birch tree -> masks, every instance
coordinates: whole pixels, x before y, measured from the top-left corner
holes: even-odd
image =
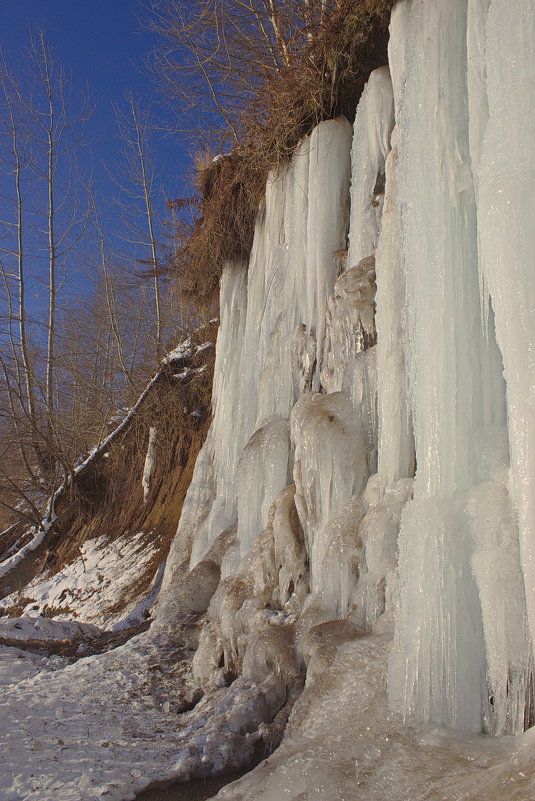
[[[68,271],[68,261],[85,232],[90,214],[90,201],[75,158],[83,141],[83,127],[88,115],[88,104],[82,103],[77,113],[71,114],[68,107],[67,88],[63,73],[52,57],[41,31],[31,38],[27,75],[24,81],[17,80],[8,68],[4,57],[0,57],[0,131],[5,192],[0,217],[0,274],[7,313],[0,358],[0,367],[5,383],[7,403],[16,433],[16,444],[29,481],[37,486],[52,486],[68,471],[58,429],[57,354],[59,293]],[[29,287],[40,296],[39,302],[28,303]],[[38,306],[44,300],[47,308],[42,318]]]
[[[123,145],[123,154],[125,166],[122,176],[115,181],[128,200],[120,203],[123,212],[122,217],[125,227],[123,236],[128,243],[146,253],[144,257],[138,260],[144,267],[146,276],[152,280],[154,304],[154,336],[156,357],[159,361],[163,355],[163,333],[160,246],[157,235],[157,226],[154,205],[154,192],[155,172],[150,150],[149,139],[151,129],[150,108],[142,106],[131,92],[127,92],[125,99],[125,110],[117,109],[116,114],[118,129]]]

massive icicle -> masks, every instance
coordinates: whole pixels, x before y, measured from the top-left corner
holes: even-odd
[[[484,42],[486,82],[478,122],[485,112],[485,101],[488,101],[488,121],[482,138],[480,126],[472,129],[472,140],[482,155],[476,162],[478,183],[478,228],[483,278],[490,294],[495,315],[497,339],[503,355],[505,377],[507,384],[507,410],[515,502],[519,522],[521,551],[532,640],[535,641],[535,499],[532,482],[535,473],[535,347],[533,322],[535,307],[535,251],[533,219],[535,175],[535,93],[534,70],[535,8],[532,0],[519,0],[512,14],[509,2],[494,0],[489,8],[485,26],[486,36]],[[483,21],[487,4],[482,3]]]
[[[384,487],[402,477],[412,476],[414,471],[414,442],[407,393],[408,389],[406,363],[408,354],[405,279],[401,264],[401,244],[399,228],[397,186],[398,132],[396,128],[392,138],[393,147],[386,160],[386,185],[380,237],[376,255],[376,269],[380,277],[377,288],[376,301],[376,326],[381,332],[377,345],[378,415],[378,470]]]
[[[349,160],[351,129],[346,120],[342,118],[321,124],[299,146],[289,166],[270,176],[266,190],[265,205],[258,217],[249,267],[229,265],[224,271],[221,293],[221,329],[218,341],[214,389],[214,418],[211,435],[206,448],[211,449],[212,457],[200,459],[211,466],[210,484],[212,495],[210,508],[197,525],[191,560],[195,564],[222,530],[238,520],[238,505],[241,510],[239,529],[242,552],[248,549],[265,524],[268,506],[289,477],[283,465],[275,471],[277,484],[271,483],[263,494],[260,488],[263,483],[262,450],[264,446],[272,449],[274,438],[265,434],[279,421],[287,420],[301,389],[293,350],[296,330],[300,326],[306,345],[307,383],[318,386],[325,334],[325,311],[339,268],[337,253],[345,248],[348,219]],[[265,507],[261,516],[254,507],[253,496]],[[180,527],[191,526],[187,512]],[[245,523],[247,502],[251,509],[250,521]],[[242,451],[250,440],[249,455],[242,457]],[[251,462],[253,447],[257,453],[254,470]],[[194,479],[191,492],[198,492]],[[207,476],[198,477],[206,486]],[[242,500],[238,501],[238,480]],[[178,544],[186,533],[177,536]],[[262,428],[264,435],[254,433]]]
[[[523,725],[528,692],[530,644],[525,631],[525,600],[518,566],[510,566],[509,555],[518,548],[517,533],[506,522],[511,516],[505,470],[509,460],[506,431],[505,392],[500,354],[496,346],[492,312],[480,304],[480,280],[477,245],[478,213],[481,239],[481,209],[477,208],[471,166],[467,41],[477,40],[477,32],[467,27],[467,4],[411,0],[397,5],[392,18],[390,61],[394,79],[397,125],[400,133],[398,177],[402,254],[407,300],[409,399],[415,435],[417,467],[414,499],[405,509],[400,539],[398,603],[394,646],[390,666],[390,693],[393,703],[407,715],[457,728],[479,730],[484,722],[488,729],[518,731]],[[474,149],[486,105],[476,95],[485,89],[481,71],[470,79],[475,120],[471,140]],[[479,500],[486,481],[497,482],[488,512],[501,522],[502,536],[497,538],[487,523]],[[510,292],[510,275],[506,287],[496,287],[493,305],[499,309]],[[515,378],[508,381],[509,419],[515,418]],[[495,607],[506,610],[510,631],[501,626]],[[489,584],[488,563],[491,552],[496,572],[495,581]],[[478,143],[473,156],[475,165],[486,162]],[[508,320],[516,316],[510,305]]]
[[[385,182],[385,161],[390,148],[390,137],[394,121],[392,87],[388,67],[384,67],[372,73],[361,97],[356,114],[352,152],[351,215],[348,260],[348,269],[356,266],[362,259],[372,256],[376,249],[384,198]]]

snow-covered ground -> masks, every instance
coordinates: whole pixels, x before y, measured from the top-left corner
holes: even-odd
[[[148,633],[137,636],[116,651],[80,659],[74,663],[57,657],[46,658],[12,648],[0,647],[0,736],[2,743],[2,768],[0,772],[0,801],[21,801],[34,798],[38,801],[121,801],[132,798],[152,782],[175,778],[202,777],[242,767],[251,761],[258,736],[255,731],[265,718],[274,690],[272,684],[238,679],[229,687],[215,688],[203,698],[193,694],[189,674],[192,653],[167,639],[154,638]]]
[[[130,645],[119,652],[83,659],[73,664],[59,658],[45,659],[10,648],[1,648],[2,768],[0,775],[0,798],[4,801],[27,799],[76,801],[131,798],[152,779],[167,771],[180,749],[176,714],[170,711],[169,698],[175,699],[180,685],[180,662],[164,673],[159,666],[166,656],[155,649],[152,657]]]
[[[238,767],[243,736],[236,735],[248,722],[251,706],[258,706],[262,694],[254,683],[238,681],[234,690],[221,688],[184,716],[178,713],[188,672],[176,651],[168,651],[145,634],[114,652],[81,660],[74,664],[57,657],[47,659],[11,648],[0,648],[2,767],[0,774],[1,801],[98,801],[130,800],[152,781],[197,775],[204,756],[207,773],[229,758]],[[340,645],[332,663],[308,686],[294,708],[285,743],[250,774],[219,792],[222,801],[407,801],[505,801],[531,801],[535,796],[535,763],[533,730],[517,738],[456,733],[433,727],[404,726],[389,710],[384,679],[389,636],[374,635]]]
[[[124,535],[112,541],[103,536],[80,545],[80,557],[50,577],[40,577],[30,583],[22,590],[0,601],[0,608],[5,610],[24,599],[30,599],[22,613],[37,618],[47,607],[53,609],[54,617],[60,619],[73,619],[94,624],[102,628],[115,628],[121,625],[131,625],[143,619],[143,612],[153,604],[155,592],[139,603],[127,601],[131,590],[153,560],[157,549],[150,541],[150,534],[140,532],[134,535]],[[0,617],[0,632],[2,629],[2,621]],[[155,585],[159,582],[156,576]]]

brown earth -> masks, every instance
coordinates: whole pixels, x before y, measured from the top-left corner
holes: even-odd
[[[119,610],[135,603],[147,593],[157,569],[166,556],[177,528],[183,501],[191,479],[196,458],[210,425],[211,411],[211,389],[214,355],[214,345],[193,355],[169,364],[157,375],[136,414],[107,447],[76,474],[70,487],[58,494],[55,504],[57,519],[40,545],[0,580],[0,598],[21,590],[35,577],[45,572],[50,576],[79,557],[80,547],[85,541],[105,535],[110,541],[129,533],[143,532],[154,553],[154,558],[132,584],[117,604]],[[150,426],[157,429],[157,444],[150,493],[145,503],[143,496],[142,477]],[[204,341],[215,342],[218,327],[215,323],[197,332],[192,338],[194,346]],[[31,598],[22,598],[19,604],[7,610],[8,616],[17,616]],[[100,610],[105,614],[118,612],[116,608]],[[45,615],[53,617],[56,610],[45,611]],[[180,375],[186,368],[193,368],[190,372]]]

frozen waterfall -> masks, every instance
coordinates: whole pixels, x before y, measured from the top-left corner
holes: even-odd
[[[324,121],[300,142],[291,159],[269,176],[248,262],[223,265],[211,426],[194,468],[149,628],[113,650],[85,655],[85,640],[73,659],[12,648],[22,636],[41,649],[36,633],[55,629],[62,648],[73,625],[36,616],[64,586],[90,588],[87,606],[94,602],[84,557],[33,588],[40,605],[27,604],[31,617],[3,621],[2,704],[0,798],[51,801],[123,801],[150,785],[254,769],[219,792],[220,801],[348,801],[531,800],[535,798],[535,695],[533,645],[535,638],[535,320],[535,0],[399,0],[392,11],[387,65],[371,72],[352,125],[344,118]],[[142,559],[153,561],[147,533],[131,531],[101,547],[95,539],[88,574],[105,585],[128,563],[119,593]],[[147,510],[158,492],[153,474],[154,449],[167,429],[155,420],[151,427],[142,483]],[[157,593],[161,570],[149,597],[134,609],[140,616]]]
[[[528,101],[509,63],[520,42],[526,43],[519,63],[533,66],[534,4],[527,2],[512,13],[501,2],[413,2],[400,2],[392,16],[390,53],[399,140],[397,180],[402,270],[406,295],[408,388],[409,407],[414,429],[417,467],[413,500],[404,509],[400,535],[395,639],[390,664],[390,693],[393,704],[406,715],[465,730],[521,731],[530,694],[531,648],[525,609],[530,613],[534,571],[529,556],[533,527],[528,530],[533,492],[526,491],[530,467],[529,420],[533,383],[533,318],[533,257],[527,250],[531,234],[526,215],[533,206],[534,178],[533,168],[534,128],[528,114],[520,116],[519,107]],[[512,147],[506,122],[520,139]],[[498,134],[492,112],[503,126]]]
[[[532,642],[535,624],[533,488],[533,363],[535,127],[525,107],[534,107],[535,10],[532,0],[518,0],[514,14],[506,0],[401,0],[393,10],[388,65],[372,73],[358,107],[353,132],[345,119],[323,122],[300,145],[289,164],[270,176],[258,218],[250,264],[227,264],[222,279],[212,429],[199,459],[167,570],[161,609],[171,602],[174,571],[191,547],[191,566],[198,564],[223,532],[236,534],[220,565],[224,580],[258,569],[259,535],[267,549],[282,507],[285,536],[276,549],[291,555],[292,569],[277,557],[271,564],[282,614],[301,615],[307,626],[338,618],[347,619],[363,635],[382,631],[392,637],[388,671],[389,705],[405,719],[427,721],[462,730],[515,733],[532,721]],[[265,570],[246,586],[266,586]]]

